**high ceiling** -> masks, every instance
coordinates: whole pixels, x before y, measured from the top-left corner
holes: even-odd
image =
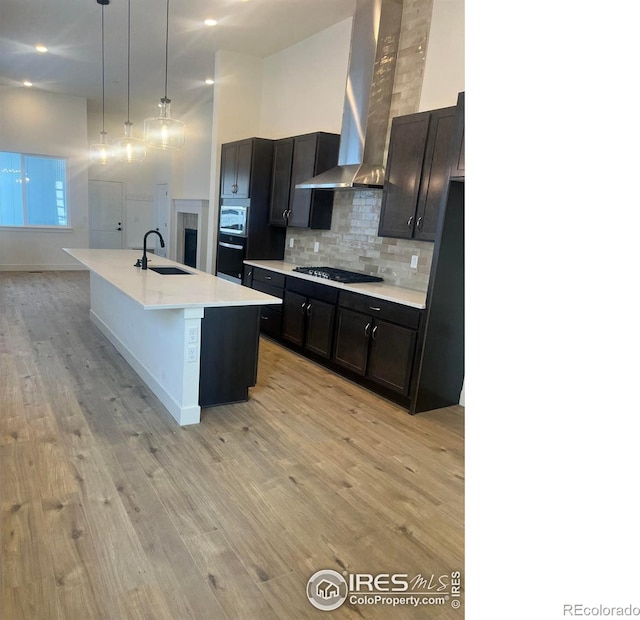
[[[205,78],[214,78],[214,57],[217,50],[224,49],[265,57],[292,45],[352,15],[356,0],[170,0],[168,95],[174,102],[175,112],[211,97],[211,87],[204,84]],[[100,111],[102,98],[101,53],[101,6],[94,0],[0,0],[0,83],[22,85],[24,80],[32,81],[34,88],[86,97],[90,113]],[[164,93],[166,2],[162,0],[131,0],[131,114],[152,116],[153,107]],[[105,34],[106,114],[126,116],[127,74],[127,0],[113,0],[104,8]],[[203,23],[206,18],[217,19],[218,25],[209,28]],[[38,53],[34,46],[39,43],[48,47],[48,53]]]

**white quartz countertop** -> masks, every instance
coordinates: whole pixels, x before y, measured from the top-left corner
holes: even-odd
[[[383,282],[347,284],[321,278],[293,271],[297,265],[277,260],[245,260],[245,264],[292,276],[349,291],[421,309],[426,308],[426,293],[387,284]]]
[[[149,269],[143,270],[133,266],[137,259],[141,257],[141,252],[136,250],[90,249],[75,249],[63,248],[66,252],[90,270],[106,280],[148,310],[159,309],[172,309],[196,307],[219,307],[282,304],[282,299],[242,286],[153,254],[148,254],[149,267],[164,266],[180,267],[191,275],[161,275]]]

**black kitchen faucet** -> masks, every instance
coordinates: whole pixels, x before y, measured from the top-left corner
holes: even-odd
[[[150,230],[144,235],[143,244],[143,254],[142,258],[137,261],[134,266],[139,267],[144,270],[148,270],[147,269],[148,260],[146,255],[147,247],[147,239],[148,235],[152,233],[157,234],[160,240],[161,247],[165,248],[165,244],[161,233],[157,230]]]

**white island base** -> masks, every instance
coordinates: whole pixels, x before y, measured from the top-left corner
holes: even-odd
[[[201,410],[199,402],[200,352],[200,324],[205,312],[203,307],[148,311],[101,277],[92,272],[90,276],[91,306],[90,319],[115,347],[158,398],[180,425],[199,423]]]
[[[134,251],[114,250],[66,249],[69,254],[90,269],[90,317],[93,322],[138,374],[181,426],[200,422],[201,408],[248,400],[248,388],[255,385],[257,374],[260,306],[283,303],[279,299],[230,282],[157,256],[153,256],[153,266],[178,267],[187,273],[179,275],[162,275],[151,270],[142,270],[132,265],[140,254]]]

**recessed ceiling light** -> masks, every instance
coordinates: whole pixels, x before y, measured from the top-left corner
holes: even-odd
[[[33,86],[33,83],[27,80],[26,79],[23,83],[24,86],[29,87]]]
[[[204,80],[207,85],[211,85],[214,84],[214,80],[210,78],[208,78]]]
[[[41,53],[45,53],[48,52],[48,48],[45,46],[41,44],[37,44],[39,45],[36,45],[36,50]]]
[[[204,21],[205,25],[210,26],[214,26],[218,24],[217,20],[213,19],[205,19]]]

